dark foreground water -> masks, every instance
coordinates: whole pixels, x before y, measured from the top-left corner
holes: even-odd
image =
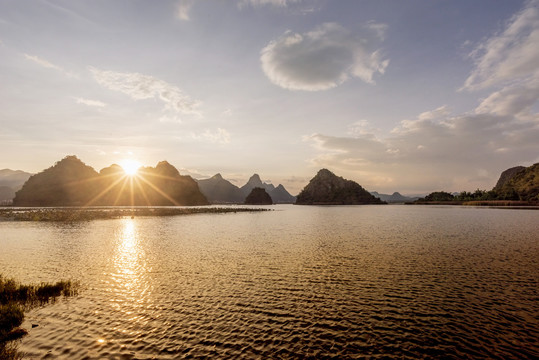
[[[29,312],[24,327],[30,331],[19,346],[30,358],[73,359],[122,359],[233,358],[246,359],[331,358],[342,359],[365,358],[471,358],[530,359],[539,357],[539,211],[452,207],[404,206],[307,207],[275,206],[273,212],[103,220],[73,224],[0,222],[0,272],[24,282],[56,281],[63,278],[81,281],[81,295]]]

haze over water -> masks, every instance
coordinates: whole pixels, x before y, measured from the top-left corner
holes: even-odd
[[[82,288],[79,295],[29,312],[24,325],[30,332],[19,348],[33,358],[118,358],[127,359],[203,357],[214,358],[361,358],[365,357],[444,358],[533,358],[539,356],[538,252],[536,211],[451,207],[372,206],[332,207],[273,206],[274,212],[123,219],[72,223],[0,222],[1,243],[0,270],[22,282],[54,281],[64,279],[80,280]]]

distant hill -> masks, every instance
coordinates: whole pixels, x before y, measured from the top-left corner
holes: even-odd
[[[269,205],[273,204],[272,198],[270,196],[266,191],[265,189],[258,187],[256,187],[252,189],[252,190],[248,195],[245,200],[245,204],[254,205]]]
[[[275,188],[269,192],[269,194],[275,204],[291,204],[295,203],[296,199],[296,197],[291,195],[285,188],[282,184],[280,184]]]
[[[0,186],[0,201],[2,201],[3,202],[12,200],[15,196],[15,192],[11,187],[7,186]]]
[[[399,192],[395,192],[391,195],[387,194],[380,194],[377,192],[370,192],[373,196],[382,200],[383,201],[390,203],[397,203],[412,202],[418,199],[420,198],[418,197],[409,197],[401,195]]]
[[[152,205],[156,206],[179,205],[204,205],[209,203],[200,191],[196,182],[190,176],[181,176],[176,168],[165,161],[160,162],[155,168],[147,167],[139,169],[137,176],[127,177],[119,165],[112,165],[98,173],[75,156],[67,156],[53,166],[31,177],[16,194],[13,204],[17,206],[74,206],[97,205]]]
[[[28,179],[32,174],[30,173],[19,170],[3,169],[0,172],[0,186],[6,186],[16,190],[20,189],[22,186]]]
[[[229,203],[236,204],[244,203],[245,196],[239,188],[223,178],[219,173],[208,179],[197,180],[200,190],[206,197],[210,203],[219,204],[225,204]]]
[[[303,205],[348,205],[371,204],[384,204],[384,202],[372,195],[354,181],[344,179],[337,176],[327,169],[321,169],[314,178],[310,180],[309,184],[303,189],[297,197],[296,204]]]
[[[512,199],[526,201],[539,201],[539,162],[529,167],[515,167],[502,172],[501,176],[493,190],[497,194],[498,198]]]
[[[30,173],[19,170],[3,169],[0,172],[0,201],[11,201],[15,196],[15,192],[20,189],[32,174]]]
[[[197,180],[201,191],[206,197],[210,203],[217,204],[243,204],[247,196],[251,193],[254,188],[262,188],[270,195],[272,202],[281,204],[285,203],[292,204],[295,202],[295,198],[286,190],[282,184],[276,187],[271,184],[264,183],[258,174],[254,174],[245,185],[240,188],[223,178],[221,174],[217,174],[208,179]]]
[[[253,174],[246,184],[241,187],[240,189],[244,195],[245,196],[246,196],[256,187],[263,188],[267,192],[269,193],[275,189],[274,185],[265,183],[262,182],[260,176],[257,174]]]

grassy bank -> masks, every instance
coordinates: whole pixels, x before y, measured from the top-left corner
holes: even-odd
[[[215,214],[245,212],[265,211],[269,211],[268,209],[248,208],[219,208],[207,207],[185,208],[174,208],[169,208],[22,208],[0,209],[0,220],[29,221],[62,221],[66,222],[75,221],[82,221],[102,219],[112,219],[125,217],[144,216],[170,216],[196,214]]]
[[[410,203],[404,203],[410,205],[452,205],[475,206],[498,207],[509,207],[530,208],[534,208],[539,207],[539,203],[537,202],[520,201],[512,200],[480,200],[476,201],[417,201]]]
[[[23,357],[18,351],[14,341],[22,337],[27,334],[27,330],[20,328],[24,318],[24,312],[35,306],[40,306],[56,300],[60,296],[71,296],[76,294],[78,285],[69,281],[61,281],[53,284],[49,283],[42,283],[38,285],[24,285],[19,283],[12,279],[5,278],[0,273],[0,359],[19,359]]]

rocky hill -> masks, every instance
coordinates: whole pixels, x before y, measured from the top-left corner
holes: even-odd
[[[257,174],[253,174],[246,184],[241,187],[240,189],[244,195],[245,196],[246,196],[256,187],[263,188],[267,192],[269,193],[275,189],[274,185],[265,183],[262,182],[260,176]]]
[[[510,168],[502,172],[493,190],[497,191],[498,190],[502,189],[515,175],[521,171],[527,169],[523,166],[515,166],[517,167]]]
[[[539,162],[529,167],[517,167],[509,169],[503,172],[493,190],[500,199],[508,199],[526,201],[539,201]]]
[[[155,168],[147,167],[139,169],[137,175],[132,177],[126,176],[121,167],[116,164],[104,169],[98,173],[75,156],[67,156],[53,166],[31,177],[17,193],[13,202],[17,206],[74,206],[97,205],[152,205],[156,206],[179,205],[204,205],[209,203],[200,191],[196,182],[190,176],[181,176],[176,168],[165,161],[160,162]]]
[[[266,191],[265,189],[258,187],[256,187],[252,189],[252,190],[248,195],[245,200],[245,204],[252,205],[269,205],[273,204],[272,198],[270,196]]]
[[[337,176],[327,169],[321,169],[317,174],[301,192],[297,197],[296,204],[303,205],[349,205],[372,204],[386,204],[372,195],[354,181],[344,179]]]
[[[295,201],[295,197],[286,190],[282,184],[276,187],[274,185],[263,182],[258,174],[254,174],[245,185],[240,188],[223,178],[221,174],[217,174],[208,179],[197,180],[201,191],[212,204],[243,204],[247,196],[251,193],[254,188],[263,188],[270,196],[273,203],[283,204],[287,203],[292,205]]]
[[[41,172],[30,177],[20,190],[17,192],[12,204],[16,206],[71,206],[84,205],[98,193],[98,180],[99,174],[92,168],[86,165],[75,156],[67,156],[53,166]]]
[[[291,204],[295,203],[296,199],[296,197],[291,195],[285,188],[282,184],[280,184],[275,188],[269,192],[269,194],[275,204]]]
[[[225,204],[229,203],[236,204],[244,203],[245,196],[239,188],[223,178],[221,174],[217,174],[208,179],[197,180],[200,190],[206,197],[210,203],[217,204]]]

